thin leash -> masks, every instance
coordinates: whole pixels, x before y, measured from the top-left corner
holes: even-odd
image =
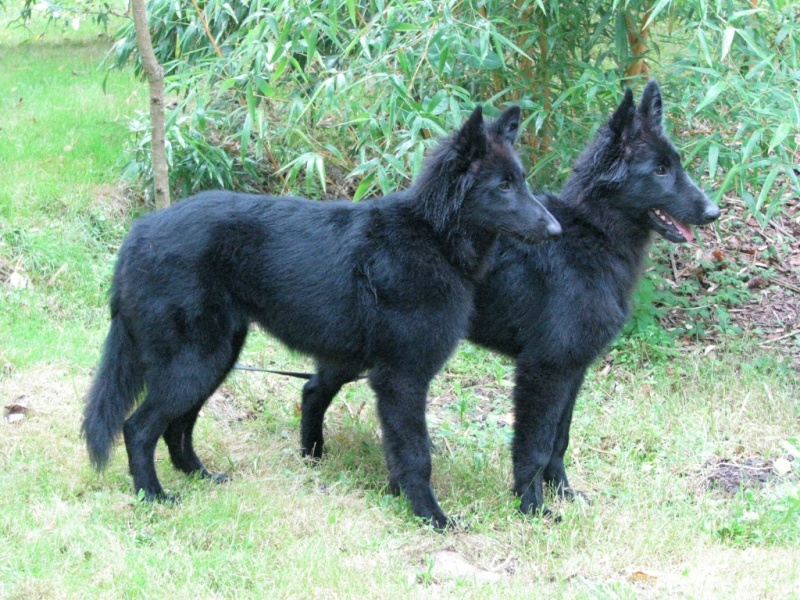
[[[236,364],[232,369],[254,372],[262,372],[275,374],[297,378],[306,380],[310,380],[315,375],[312,373],[299,372],[268,369],[240,364]],[[366,375],[360,375],[349,381],[355,381],[361,379],[365,379]]]

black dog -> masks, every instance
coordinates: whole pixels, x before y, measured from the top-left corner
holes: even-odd
[[[513,445],[514,490],[521,498],[521,510],[526,513],[543,510],[543,480],[565,497],[573,495],[563,467],[574,403],[588,367],[616,336],[629,314],[629,301],[640,276],[653,231],[673,242],[694,240],[689,224],[704,224],[716,220],[720,211],[684,172],[678,153],[662,129],[662,100],[657,82],[648,82],[637,110],[629,88],[617,110],[577,161],[560,198],[551,195],[541,199],[563,226],[563,235],[552,243],[524,247],[505,235],[501,240],[492,270],[478,288],[468,339],[516,358],[515,413],[515,435]]]
[[[183,472],[223,479],[207,471],[193,449],[192,432],[200,408],[228,374],[237,359],[251,322],[256,322],[292,348],[315,356],[321,371],[303,390],[303,452],[318,456],[322,449],[321,416],[340,385],[366,369],[377,399],[391,481],[408,496],[415,514],[442,528],[447,521],[430,487],[431,466],[425,407],[428,384],[466,332],[476,283],[488,270],[500,231],[529,242],[560,234],[559,224],[531,195],[513,145],[519,125],[519,108],[511,107],[491,124],[484,124],[481,108],[476,109],[462,128],[435,149],[411,188],[368,203],[322,202],[215,191],[203,193],[136,222],[119,252],[111,293],[111,324],[101,364],[87,398],[83,428],[92,462],[97,469],[106,465],[114,438],[122,428],[135,489],[149,499],[167,499],[154,470],[154,449],[163,435],[173,464]],[[130,418],[125,419],[144,389],[147,395]]]
[[[517,359],[515,392],[514,489],[521,498],[521,511],[528,513],[543,509],[543,479],[565,496],[572,495],[562,461],[568,445],[573,406],[587,369],[619,332],[629,313],[629,303],[654,231],[674,242],[694,239],[689,224],[709,223],[719,217],[719,210],[685,174],[677,152],[662,129],[662,101],[657,83],[652,81],[646,86],[638,111],[629,88],[620,106],[579,158],[560,198],[546,194],[541,199],[562,225],[563,235],[554,241],[537,245],[520,244],[510,236],[501,236],[492,269],[478,286],[468,339]],[[321,431],[322,416],[330,400],[303,403],[303,427],[309,420]],[[323,380],[329,376],[324,369],[316,375]]]

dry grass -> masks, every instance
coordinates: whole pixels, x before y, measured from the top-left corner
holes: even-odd
[[[453,382],[481,378],[474,350],[458,355],[434,387],[435,487],[445,510],[461,516],[468,529],[440,535],[416,524],[404,500],[389,496],[371,393],[363,383],[350,384],[333,408],[328,422],[329,456],[315,468],[303,462],[297,451],[299,382],[282,377],[235,373],[207,405],[198,424],[198,451],[213,469],[228,471],[234,479],[222,487],[184,477],[170,467],[163,447],[158,448],[158,470],[166,487],[183,497],[177,508],[135,503],[121,447],[102,477],[90,472],[78,432],[82,398],[90,379],[84,371],[50,365],[0,378],[0,396],[5,404],[25,394],[30,410],[21,421],[0,425],[0,597],[103,597],[172,595],[204,597],[393,597],[524,597],[534,593],[567,598],[796,597],[800,575],[800,526],[797,515],[786,515],[799,491],[797,470],[782,478],[775,476],[749,498],[702,486],[697,478],[707,457],[778,456],[797,429],[796,383],[779,371],[747,374],[731,360],[686,358],[663,370],[643,371],[618,367],[590,378],[576,413],[570,470],[576,486],[591,493],[593,504],[553,502],[563,522],[532,520],[518,516],[511,494],[507,427],[497,424],[508,410],[504,385],[491,407],[473,406],[466,421],[459,416]],[[271,356],[281,365],[295,359],[268,342],[254,341],[248,363]]]

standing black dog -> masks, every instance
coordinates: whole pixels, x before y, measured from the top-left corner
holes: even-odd
[[[564,466],[574,403],[588,367],[615,337],[629,314],[629,304],[654,232],[673,242],[694,240],[689,224],[704,224],[716,220],[720,211],[684,172],[678,153],[662,128],[662,100],[657,82],[648,82],[637,110],[629,88],[614,114],[577,161],[560,198],[551,195],[542,200],[563,226],[563,235],[551,243],[535,246],[520,245],[507,235],[501,239],[493,268],[478,289],[468,339],[516,358],[515,411],[515,435],[513,443],[514,490],[521,498],[521,510],[525,513],[543,510],[543,481],[554,487],[563,496],[572,496]]]
[[[572,495],[562,461],[568,445],[573,406],[587,369],[619,332],[629,313],[629,304],[654,232],[673,242],[692,241],[693,234],[688,224],[706,224],[719,217],[719,210],[686,175],[677,152],[662,128],[662,100],[657,82],[647,84],[637,110],[630,89],[608,123],[603,126],[577,162],[561,196],[543,195],[541,199],[562,225],[563,235],[554,241],[537,245],[520,244],[511,236],[501,236],[493,266],[478,287],[469,335],[472,341],[516,358],[514,465],[514,490],[521,498],[521,509],[525,514],[543,509],[543,481],[550,483],[563,497]],[[309,439],[321,439],[322,418],[334,392],[312,404],[310,400],[303,404],[303,433],[311,422],[317,434]],[[331,376],[323,369],[316,376],[323,381]]]
[[[314,405],[323,411],[341,385],[365,369],[376,394],[391,480],[408,496],[415,514],[442,528],[448,522],[430,487],[431,466],[425,407],[428,384],[466,332],[476,283],[488,270],[500,231],[529,242],[560,234],[559,224],[531,195],[513,145],[519,127],[519,109],[514,106],[486,125],[479,107],[459,131],[435,148],[412,187],[369,203],[323,202],[216,191],[203,193],[136,222],[119,252],[111,293],[111,325],[100,366],[87,398],[83,431],[93,465],[105,467],[115,435],[123,431],[134,487],[148,499],[167,499],[155,472],[154,449],[163,435],[173,463],[180,470],[220,480],[225,476],[209,474],[193,449],[192,433],[199,410],[234,366],[251,322],[256,322],[292,348],[315,357],[322,373],[304,388],[303,451],[317,456],[322,448],[321,420],[316,427]],[[147,393],[133,416],[125,420],[143,390]]]

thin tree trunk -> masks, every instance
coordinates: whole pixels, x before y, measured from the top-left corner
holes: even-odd
[[[625,73],[626,77],[632,77],[642,75],[646,76],[651,72],[643,57],[648,50],[649,36],[649,27],[646,26],[649,16],[650,7],[645,5],[640,26],[638,27],[629,16],[626,16],[627,32],[631,56],[636,57],[634,61],[628,68]]]
[[[165,145],[164,77],[164,69],[158,62],[154,52],[150,35],[144,0],[131,0],[131,5],[135,28],[137,44],[143,67],[148,83],[150,96],[151,144],[155,199],[156,208],[164,208],[170,205],[169,176]]]

